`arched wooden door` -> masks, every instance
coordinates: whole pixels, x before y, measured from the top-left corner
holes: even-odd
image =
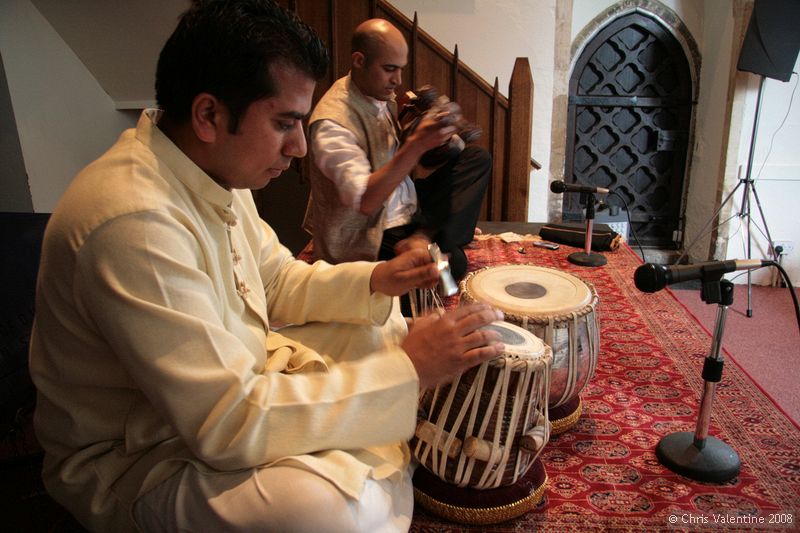
[[[676,246],[681,225],[683,180],[685,174],[692,107],[692,83],[687,58],[677,39],[655,20],[638,11],[618,17],[605,26],[587,45],[576,63],[570,80],[565,178],[567,182],[615,189],[629,206],[633,228],[643,245],[665,248]],[[584,213],[580,194],[564,194],[563,212],[565,220],[581,220]],[[624,205],[613,195],[609,195],[608,204],[620,206]]]

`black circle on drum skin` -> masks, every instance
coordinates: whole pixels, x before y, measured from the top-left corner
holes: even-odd
[[[539,284],[530,282],[518,282],[507,285],[504,290],[511,296],[522,299],[535,299],[543,297],[547,294],[547,289]]]
[[[521,345],[525,343],[524,337],[518,333],[507,328],[501,327],[493,324],[489,324],[483,328],[497,332],[501,336],[500,342],[507,345]]]

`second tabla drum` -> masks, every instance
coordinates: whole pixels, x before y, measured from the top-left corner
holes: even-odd
[[[569,273],[546,267],[513,264],[487,267],[467,275],[460,283],[460,302],[465,303],[483,302],[504,312],[506,321],[530,331],[553,349],[553,361],[549,400],[549,413],[553,433],[558,434],[572,427],[580,416],[582,407],[579,394],[594,374],[599,352],[599,328],[596,310],[599,299],[596,291],[592,285]]]

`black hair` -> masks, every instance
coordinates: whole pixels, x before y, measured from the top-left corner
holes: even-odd
[[[276,64],[292,66],[317,81],[325,75],[329,62],[328,50],[316,33],[295,15],[271,0],[195,0],[190,8],[182,15],[176,28],[162,49],[157,65],[155,87],[157,103],[167,117],[177,122],[189,120],[192,102],[196,95],[205,92],[212,94],[228,107],[232,118],[229,128],[231,134],[237,131],[240,118],[252,102],[275,95],[278,91],[271,67]]]

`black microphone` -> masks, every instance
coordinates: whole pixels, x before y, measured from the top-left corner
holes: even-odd
[[[561,180],[555,180],[550,185],[550,190],[555,193],[573,192],[601,194],[607,194],[611,191],[605,188],[571,184],[567,184]]]
[[[634,276],[635,286],[642,292],[652,293],[663,289],[666,285],[703,278],[707,276],[719,276],[718,280],[723,274],[739,270],[753,269],[773,265],[771,261],[748,259],[746,260],[734,260],[716,261],[686,265],[658,265],[650,263],[646,263],[636,269]]]

